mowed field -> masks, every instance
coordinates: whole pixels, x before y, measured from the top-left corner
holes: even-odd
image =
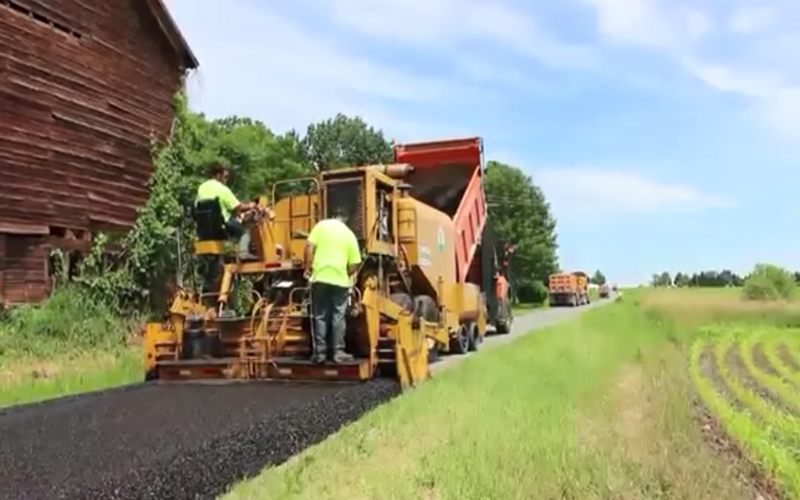
[[[800,406],[796,384],[800,384],[800,338],[790,325],[800,324],[800,304],[760,304],[740,301],[738,290],[629,290],[617,303],[586,312],[574,321],[550,327],[488,351],[441,372],[423,386],[380,407],[327,440],[284,463],[234,487],[223,499],[710,499],[798,498],[797,423]]]

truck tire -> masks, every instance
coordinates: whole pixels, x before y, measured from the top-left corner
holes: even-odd
[[[466,325],[462,324],[458,329],[454,336],[450,340],[450,351],[456,354],[466,354],[469,349],[469,333]]]
[[[510,327],[513,320],[512,313],[512,309],[508,301],[502,301],[499,306],[499,316],[496,322],[496,330],[498,334],[506,334],[510,332]]]
[[[473,352],[477,351],[482,340],[480,336],[478,331],[477,326],[474,322],[471,322],[466,325],[467,332],[468,346],[468,351]]]

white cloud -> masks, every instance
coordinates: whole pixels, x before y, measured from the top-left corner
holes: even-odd
[[[596,15],[598,33],[611,42],[634,44],[654,48],[676,49],[709,34],[713,28],[713,22],[707,14],[695,8],[674,7],[674,3],[660,3],[655,0],[578,0],[594,8]]]
[[[749,34],[764,30],[773,22],[775,15],[775,10],[762,6],[760,7],[746,7],[738,9],[732,14],[729,23],[731,30],[738,33],[745,34]]]
[[[530,12],[517,8],[519,4],[488,0],[475,1],[467,0],[385,0],[378,2],[371,0],[336,0],[327,4],[332,13],[331,18],[341,26],[361,34],[435,52],[457,52],[464,42],[483,41],[493,43],[556,68],[596,68],[598,53],[590,46],[571,44],[560,42],[539,24]]]
[[[738,94],[749,99],[754,106],[755,115],[787,139],[800,139],[800,121],[792,118],[800,108],[800,85],[788,79],[787,75],[799,76],[800,68],[794,61],[798,43],[797,25],[800,20],[791,18],[792,12],[782,2],[765,0],[758,6],[743,6],[730,3],[727,11],[717,15],[718,21],[748,41],[738,50],[722,32],[715,31],[716,20],[697,2],[683,2],[678,0],[577,0],[594,7],[597,14],[597,31],[607,39],[619,43],[654,50],[675,62],[691,75],[713,89]],[[787,21],[794,31],[789,33],[772,30],[775,19],[783,13],[790,17]],[[714,58],[709,56],[709,47],[713,47]],[[711,45],[704,43],[711,40]]]
[[[541,188],[552,204],[555,214],[559,219],[582,220],[589,218],[597,219],[618,215],[632,215],[674,213],[683,213],[712,208],[732,208],[736,203],[727,197],[706,193],[693,187],[649,179],[634,171],[607,170],[590,167],[564,168],[535,170],[533,179]]]
[[[338,112],[359,115],[400,138],[410,135],[429,135],[435,130],[441,133],[458,132],[453,126],[433,120],[412,119],[397,110],[412,106],[423,106],[442,113],[464,101],[491,98],[491,94],[466,83],[406,70],[361,56],[341,43],[341,39],[325,35],[282,16],[267,3],[258,4],[234,0],[223,2],[197,2],[193,0],[171,0],[170,7],[202,63],[190,96],[193,104],[213,116],[236,114],[253,116],[264,120],[279,130],[300,126],[329,117]]]

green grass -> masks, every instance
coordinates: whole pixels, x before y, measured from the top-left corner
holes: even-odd
[[[690,339],[690,330],[679,328],[643,307],[635,296],[601,309],[586,312],[576,321],[556,326],[463,361],[415,390],[380,407],[331,438],[286,462],[236,486],[224,499],[465,499],[625,499],[629,498],[678,499],[753,499],[752,493],[739,484],[726,459],[706,448],[691,405],[693,390],[684,347]]]
[[[142,380],[142,354],[131,335],[137,322],[133,320],[121,320],[108,308],[91,300],[87,295],[75,289],[65,288],[56,291],[51,298],[39,306],[26,306],[14,310],[0,322],[0,407],[43,400],[70,394],[108,388]]]
[[[522,303],[516,304],[512,306],[512,311],[515,313],[523,313],[534,311],[540,309],[546,308],[548,307],[546,302],[542,303]]]

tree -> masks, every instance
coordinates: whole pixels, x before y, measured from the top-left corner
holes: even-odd
[[[305,136],[301,141],[304,158],[306,162],[312,165],[318,165],[321,170],[334,169],[349,166],[358,166],[381,163],[388,163],[393,161],[393,152],[391,143],[385,139],[383,132],[367,125],[360,117],[350,118],[340,113],[333,118],[309,126]]]
[[[604,285],[606,282],[606,278],[603,273],[599,270],[596,270],[594,274],[590,280],[591,283],[598,285]]]
[[[739,275],[730,270],[725,269],[721,271],[711,270],[702,271],[698,273],[689,273],[679,272],[674,276],[674,285],[680,287],[686,286],[691,287],[725,287],[730,286],[737,287],[742,286],[743,280]]]
[[[687,287],[690,283],[690,276],[681,272],[677,272],[674,277],[674,285],[677,287]]]
[[[669,273],[665,271],[659,274],[653,274],[651,281],[651,285],[655,287],[670,287],[673,283]]]
[[[743,293],[743,297],[748,300],[777,300],[781,299],[788,300],[794,295],[797,286],[793,274],[787,270],[775,265],[769,264],[757,264],[754,269],[746,279],[744,283]]]
[[[546,298],[545,288],[543,284],[547,282],[548,276],[558,270],[556,222],[551,213],[549,204],[541,190],[533,183],[532,179],[518,168],[495,161],[489,161],[486,166],[485,185],[489,214],[500,239],[512,243],[515,247],[513,272],[517,286],[517,295],[520,301],[540,302]]]

